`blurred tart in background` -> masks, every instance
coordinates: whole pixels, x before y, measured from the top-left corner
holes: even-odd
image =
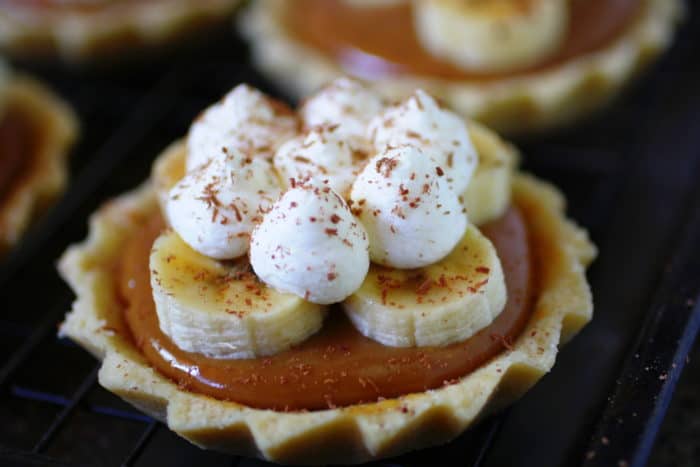
[[[0,49],[14,56],[56,56],[69,61],[77,61],[96,56],[104,57],[128,50],[165,43],[179,36],[227,19],[241,0],[6,0],[1,0],[0,5]]]
[[[450,441],[483,417],[520,397],[554,365],[559,346],[574,336],[592,317],[592,297],[584,272],[597,253],[584,231],[566,218],[564,197],[553,187],[517,170],[517,151],[489,129],[449,111],[421,89],[394,106],[356,81],[342,78],[322,88],[296,111],[243,84],[199,115],[184,140],[175,142],[158,157],[148,184],[107,203],[91,217],[89,238],[67,249],[58,268],[78,296],[59,331],[102,359],[99,384],[167,425],[172,430],[200,447],[292,464],[360,463]]]
[[[302,0],[291,2],[280,0],[261,0],[254,3],[239,25],[252,44],[254,61],[293,96],[302,96],[338,75],[347,74],[370,81],[375,89],[390,99],[402,99],[419,85],[463,115],[475,118],[497,130],[512,133],[538,130],[563,125],[603,105],[629,80],[670,45],[675,27],[683,12],[682,0]]]
[[[78,124],[75,116],[68,106],[40,83],[28,77],[12,74],[0,61],[0,255],[18,241],[35,216],[41,213],[64,189],[67,178],[67,158],[70,148],[78,133]]]

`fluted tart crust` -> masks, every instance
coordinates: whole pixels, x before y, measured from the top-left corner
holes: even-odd
[[[12,55],[23,56],[57,56],[68,61],[79,61],[89,58],[104,58],[125,50],[164,43],[182,34],[207,24],[224,19],[238,6],[241,0],[144,0],[140,1],[126,0],[98,2],[92,4],[63,2],[29,2],[10,0],[0,11],[0,48]]]
[[[35,80],[24,76],[11,76],[8,81],[1,89],[0,120],[5,118],[18,119],[16,128],[10,128],[8,136],[12,139],[27,139],[16,142],[25,153],[19,156],[22,159],[14,162],[20,167],[7,173],[0,187],[0,254],[19,241],[22,234],[28,227],[35,215],[41,212],[65,187],[68,175],[67,160],[70,148],[78,135],[78,125],[76,117],[70,108],[43,85]],[[11,155],[0,153],[0,157]]]
[[[565,218],[563,197],[552,187],[528,175],[516,174],[512,180],[513,201],[525,218],[538,265],[537,288],[534,310],[526,328],[507,350],[473,372],[441,388],[370,403],[310,411],[286,412],[253,408],[187,391],[152,368],[127,334],[115,330],[124,329],[123,305],[117,298],[117,285],[111,265],[117,260],[129,237],[143,226],[160,208],[153,181],[104,205],[90,220],[90,235],[84,243],[70,247],[61,260],[59,270],[78,296],[61,329],[61,333],[80,343],[102,361],[99,377],[100,384],[152,416],[166,423],[169,428],[201,447],[232,453],[260,457],[276,462],[300,464],[319,464],[332,462],[359,463],[445,442],[455,437],[480,418],[519,397],[553,366],[560,343],[565,342],[590,320],[592,313],[591,294],[585,278],[585,269],[595,256],[595,249],[583,231]]]

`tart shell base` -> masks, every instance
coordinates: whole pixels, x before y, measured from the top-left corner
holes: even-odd
[[[79,12],[42,12],[20,7],[9,6],[0,10],[0,47],[12,55],[23,56],[44,56],[57,55],[70,61],[78,61],[101,54],[108,56],[133,46],[159,44],[197,27],[225,17],[238,6],[241,0],[178,0],[158,1],[130,2],[125,6],[116,5],[106,6],[103,11],[85,13]]]
[[[372,81],[372,87],[388,99],[400,101],[419,87],[448,103],[450,107],[464,116],[475,118],[493,129],[510,134],[543,130],[565,125],[602,106],[617,94],[624,85],[670,45],[676,24],[683,15],[683,4],[681,0],[639,0],[644,2],[644,12],[629,30],[603,50],[587,54],[546,70],[519,77],[507,78],[491,82],[447,80],[411,75]],[[239,23],[241,31],[251,43],[253,59],[259,67],[291,95],[298,97],[309,95],[324,84],[348,72],[325,55],[291,37],[284,28],[282,16],[288,5],[285,0],[261,0],[252,5]]]
[[[3,106],[7,107],[14,106],[21,107],[27,116],[34,119],[34,123],[41,134],[41,141],[30,167],[31,172],[23,178],[21,186],[13,191],[0,205],[0,254],[18,241],[21,235],[27,228],[35,214],[41,212],[64,188],[67,181],[67,161],[68,151],[78,135],[78,125],[76,117],[70,108],[40,83],[30,78],[20,76],[11,78],[3,91]]]
[[[553,366],[560,343],[564,343],[592,318],[592,298],[585,276],[585,268],[597,254],[584,231],[565,219],[563,198],[554,188],[527,175],[517,175],[513,182],[513,201],[525,214],[536,254],[539,286],[535,309],[526,329],[509,350],[474,372],[442,388],[367,404],[310,412],[279,412],[252,408],[187,392],[152,369],[129,338],[110,265],[119,256],[122,246],[132,232],[148,220],[150,214],[159,208],[155,191],[149,183],[104,205],[90,220],[90,235],[84,243],[71,247],[60,261],[59,270],[78,296],[60,331],[89,350],[103,362],[98,377],[101,385],[167,425],[172,430],[200,447],[291,464],[360,463],[446,442],[457,436],[477,420],[517,399]]]

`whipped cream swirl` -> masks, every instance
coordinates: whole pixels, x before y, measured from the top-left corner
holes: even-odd
[[[328,304],[340,302],[359,288],[369,269],[368,239],[366,231],[353,215],[343,198],[328,186],[309,183],[292,188],[285,193],[264,217],[262,223],[254,230],[251,241],[250,258],[255,273],[266,283],[280,291],[291,293],[317,304]]]
[[[279,195],[280,187],[269,162],[263,159],[248,157],[231,148],[224,154],[189,172],[171,189],[166,207],[166,215],[172,227],[188,245],[203,255],[218,259],[232,259],[242,256],[248,251],[251,232]]]
[[[293,179],[297,182],[303,182],[314,179],[317,183],[325,183],[344,197],[348,195],[351,186],[359,170],[357,165],[365,160],[365,155],[352,148],[349,142],[341,133],[338,125],[313,127],[306,134],[290,140],[281,146],[274,158],[274,165],[284,180],[288,182]]]
[[[236,150],[249,157],[257,157],[271,159],[279,145],[296,134],[298,127],[298,119],[295,113],[285,104],[272,98],[249,86],[242,84],[232,90],[221,101],[205,110],[194,122],[190,129],[187,141],[188,153],[186,169],[191,170],[222,154],[223,150]]]
[[[367,126],[371,119],[383,110],[384,104],[381,98],[375,93],[359,82],[348,78],[339,78],[324,87],[314,95],[305,100],[299,111],[302,117],[305,127],[309,128],[324,125],[336,125],[338,134],[347,140],[355,149],[366,150],[371,149],[366,137]]]
[[[370,240],[370,255],[373,262],[396,268],[418,268],[437,262],[449,254],[463,236],[467,226],[467,217],[457,195],[449,186],[446,171],[439,162],[424,153],[418,146],[403,146],[388,148],[370,160],[353,185],[351,196],[353,209],[367,230]]]
[[[401,104],[389,108],[371,120],[368,129],[368,136],[377,152],[381,152],[387,148],[408,145],[420,148],[424,154],[434,159],[446,174],[445,180],[460,195],[465,191],[478,164],[478,154],[472,143],[463,118],[440,106],[436,100],[424,91],[419,89],[410,97]]]

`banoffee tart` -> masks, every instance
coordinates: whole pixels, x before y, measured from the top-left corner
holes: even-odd
[[[164,43],[184,33],[191,32],[211,23],[226,19],[234,10],[241,0],[4,0],[0,0],[0,48],[11,55],[56,56],[73,61],[93,57],[106,57],[128,49]]]
[[[34,217],[42,212],[64,188],[67,177],[67,158],[69,149],[76,137],[78,125],[75,116],[69,107],[42,85],[30,78],[12,74],[0,61],[0,256],[17,242]]]
[[[665,49],[671,41],[675,26],[682,13],[682,0],[338,0],[261,0],[253,3],[240,23],[241,30],[251,43],[254,59],[260,68],[295,96],[303,96],[323,83],[345,73],[368,80],[377,92],[393,100],[403,99],[419,86],[450,105],[458,113],[478,120],[498,130],[512,133],[538,130],[564,124],[601,106],[619,91],[621,87]]]
[[[478,419],[518,398],[553,366],[559,345],[575,335],[592,317],[592,301],[584,270],[596,253],[585,232],[565,218],[563,198],[553,187],[517,171],[517,151],[485,127],[457,116],[421,89],[394,106],[358,82],[342,77],[309,97],[297,112],[242,84],[195,119],[185,140],[175,142],[157,158],[149,183],[104,205],[91,219],[88,240],[67,250],[60,262],[59,270],[78,295],[60,330],[102,360],[99,383],[200,447],[294,464],[359,463],[445,442],[457,436]]]

